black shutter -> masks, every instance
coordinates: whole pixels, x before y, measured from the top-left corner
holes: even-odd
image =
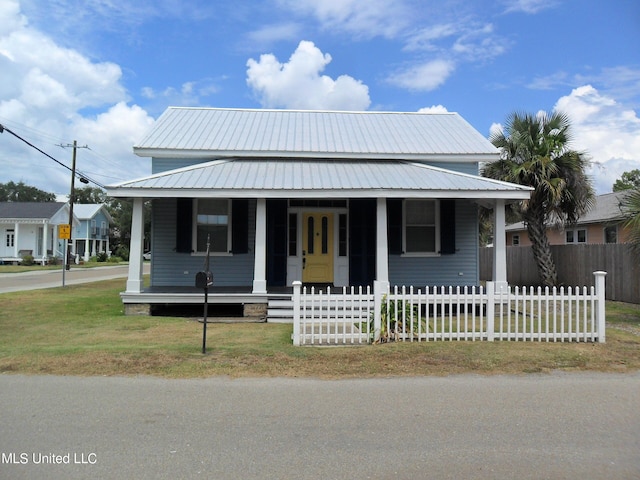
[[[176,204],[176,252],[181,253],[192,253],[192,236],[193,200],[189,198],[178,198]]]
[[[285,286],[287,278],[287,246],[288,224],[288,200],[271,199],[266,201],[266,213],[267,217],[266,221],[267,237],[266,253],[267,257],[266,276],[268,286]]]
[[[394,254],[398,255],[402,254],[403,225],[402,210],[402,199],[387,199],[387,226],[388,246],[389,254]]]
[[[375,279],[376,237],[376,199],[351,199],[349,202],[349,265],[350,285],[355,286],[372,286]]]
[[[232,254],[244,254],[248,253],[248,216],[249,204],[248,199],[234,199],[232,202],[232,213],[231,217],[232,225]]]
[[[456,220],[455,215],[455,200],[446,199],[448,200],[440,200],[440,221],[441,235],[440,254],[455,254],[456,250],[455,237],[455,224]]]

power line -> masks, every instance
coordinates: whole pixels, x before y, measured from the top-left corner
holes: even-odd
[[[44,151],[39,148],[20,136],[4,125],[0,124],[0,133],[6,131],[20,140],[31,147],[38,151],[58,164],[68,170],[73,174],[78,176],[79,180],[83,183],[87,183],[90,181],[101,188],[105,188],[103,185],[87,176],[74,171],[74,170]],[[60,146],[64,148],[63,144],[58,146]],[[87,146],[82,148],[88,148]]]

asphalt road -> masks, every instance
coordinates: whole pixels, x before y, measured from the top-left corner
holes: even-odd
[[[640,374],[556,374],[548,375],[380,379],[325,381],[309,379],[226,379],[170,380],[151,378],[89,378],[46,376],[0,375],[0,478],[189,479],[517,479],[640,479]]]
[[[31,271],[20,273],[8,273],[0,274],[0,293],[4,293],[45,288],[61,287],[63,277],[61,265],[60,269],[54,270]],[[114,265],[110,266],[87,268],[76,268],[72,267],[71,270],[65,272],[65,285],[85,283],[116,278],[125,278],[128,274],[128,265]],[[145,273],[149,273],[150,264],[146,261],[143,267]]]

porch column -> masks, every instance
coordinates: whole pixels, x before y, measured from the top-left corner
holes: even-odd
[[[127,293],[141,293],[143,288],[143,261],[142,261],[144,233],[144,198],[134,198],[133,202],[132,221],[130,248],[129,269],[126,290]]]
[[[47,251],[47,238],[48,234],[49,224],[47,220],[44,220],[43,223],[42,244],[42,264],[44,265],[45,263],[48,258]]]
[[[14,225],[14,255],[13,253],[14,258],[18,258],[19,246],[20,241],[19,236],[19,224],[16,222]]]
[[[256,217],[255,248],[254,251],[254,276],[252,293],[263,294],[267,294],[266,275],[266,240],[267,236],[266,229],[266,198],[257,198]]]
[[[501,288],[506,290],[508,287],[506,261],[506,242],[505,219],[505,201],[500,199],[495,201],[494,210],[494,235],[493,242],[494,246],[493,271],[492,279],[494,283],[496,292],[499,292]]]
[[[376,280],[384,286],[388,286],[389,282],[388,255],[387,226],[387,213],[386,198],[377,198],[377,208],[376,217],[377,221],[376,226]]]

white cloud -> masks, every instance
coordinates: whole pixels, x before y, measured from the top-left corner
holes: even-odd
[[[506,7],[505,13],[509,13],[520,12],[530,14],[535,14],[543,10],[555,7],[559,2],[556,0],[504,0],[503,2]]]
[[[388,77],[387,81],[394,85],[411,90],[422,91],[430,91],[436,89],[445,82],[455,69],[455,63],[449,60],[439,59],[422,64],[413,66],[403,71],[398,72]]]
[[[414,59],[412,65],[390,76],[387,80],[394,85],[412,90],[433,90],[444,84],[453,73],[457,65],[465,63],[479,63],[488,61],[505,53],[510,46],[510,42],[495,33],[493,24],[474,20],[473,16],[466,17],[462,15],[454,21],[435,23],[411,32],[405,38],[404,52],[416,52],[422,55],[422,59]],[[425,54],[431,56],[428,60],[423,59]]]
[[[341,75],[335,80],[325,75],[320,74],[331,61],[331,55],[322,53],[311,41],[301,41],[287,63],[280,63],[273,54],[263,54],[258,61],[250,58],[247,62],[247,83],[258,98],[263,107],[272,108],[280,107],[300,109],[361,110],[366,110],[371,103],[368,92],[368,87],[361,82],[347,75]]]
[[[459,33],[459,26],[452,23],[448,23],[444,24],[436,24],[428,26],[409,36],[404,49],[408,51],[413,51],[417,50],[426,51],[433,51],[438,49],[437,42],[455,35]]]
[[[417,113],[448,113],[448,109],[442,105],[438,104],[440,105],[434,105],[430,107],[424,107],[419,109]]]
[[[346,31],[361,37],[370,38],[381,36],[393,39],[409,25],[411,17],[409,10],[404,1],[398,0],[280,0],[280,4],[294,12],[301,14],[314,16],[320,23],[323,29],[332,30],[338,29]]]
[[[0,68],[3,72],[0,87],[0,122],[19,135],[61,161],[69,163],[70,155],[56,147],[57,144],[66,144],[75,139],[82,145],[87,144],[98,157],[83,169],[99,183],[109,183],[107,179],[115,177],[123,179],[148,173],[143,160],[137,161],[130,150],[140,132],[148,128],[153,119],[140,107],[127,105],[128,95],[121,82],[122,72],[119,66],[110,62],[95,62],[73,49],[60,46],[49,37],[29,25],[28,20],[21,12],[17,2],[4,0],[1,4],[0,11],[8,16],[0,29]],[[21,181],[49,192],[64,193],[68,191],[69,172],[22,142],[5,134],[0,139],[0,158],[3,168],[0,174],[0,182]]]
[[[270,45],[278,41],[285,40],[292,40],[299,36],[300,26],[294,23],[289,22],[280,24],[268,25],[252,32],[248,36],[248,43],[251,45]]]
[[[589,84],[574,89],[569,95],[560,98],[553,109],[569,114],[571,119],[574,134],[573,149],[586,151],[594,163],[592,174],[597,192],[604,193],[611,191],[613,183],[619,178],[624,171],[640,168],[640,119],[634,110],[626,107],[607,95],[603,94]]]

